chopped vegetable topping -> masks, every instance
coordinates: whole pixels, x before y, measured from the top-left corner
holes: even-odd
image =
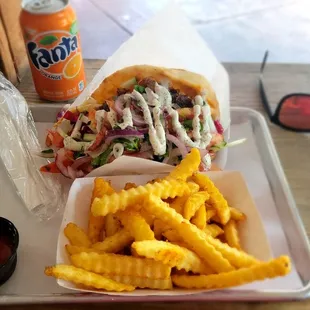
[[[140,85],[135,85],[134,88],[135,90],[142,94],[143,93],[145,93],[145,87],[144,87]]]
[[[138,138],[129,139],[125,138],[118,138],[113,141],[115,143],[120,143],[124,145],[124,147],[127,151],[131,151],[136,152],[134,151],[139,151],[140,147],[140,139]]]
[[[113,149],[113,147],[110,147],[100,155],[92,160],[91,165],[94,167],[98,167],[103,165],[107,163],[109,156],[111,153]]]
[[[53,171],[60,170],[63,175],[71,178],[84,176],[92,170],[114,160],[124,154],[153,160],[170,164],[178,164],[191,148],[195,147],[200,150],[204,165],[209,167],[216,151],[242,142],[238,141],[227,144],[223,139],[223,129],[219,121],[212,119],[210,106],[204,100],[202,96],[198,95],[192,98],[164,84],[160,85],[151,77],[147,77],[137,82],[136,78],[132,78],[121,85],[118,89],[115,98],[106,101],[101,105],[96,101],[87,108],[78,109],[74,112],[67,110],[54,129],[49,131],[46,142],[50,149],[42,151],[42,156],[47,157],[55,153],[57,166],[49,165],[44,166],[41,171]]]
[[[45,154],[49,154],[54,153],[53,149],[45,149],[47,150],[42,150],[41,153]]]

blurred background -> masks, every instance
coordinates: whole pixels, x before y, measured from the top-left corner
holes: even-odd
[[[185,12],[198,31],[207,42],[218,58],[224,62],[261,62],[265,50],[269,49],[269,62],[300,63],[310,63],[310,0],[304,0],[175,0]],[[156,12],[167,4],[169,0],[71,0],[71,4],[75,9],[79,19],[83,50],[84,58],[105,58],[109,56]]]
[[[283,63],[310,63],[310,0],[175,0],[213,51],[218,59],[223,62],[261,62],[265,50],[269,49],[269,57],[268,62]],[[70,0],[71,4],[75,10],[78,17],[84,59],[107,59],[124,42],[150,18],[171,0]],[[10,81],[15,84],[19,81],[28,67],[25,48],[18,19],[21,8],[21,0],[0,0],[0,69]]]

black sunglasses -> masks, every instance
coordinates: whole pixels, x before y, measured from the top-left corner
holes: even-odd
[[[268,115],[271,122],[284,128],[290,130],[298,132],[310,132],[310,94],[299,93],[295,93],[289,94],[283,97],[280,101],[274,113],[272,112],[265,90],[263,80],[263,73],[268,56],[268,51],[266,51],[261,66],[260,71],[259,86],[260,94],[262,101],[264,107]]]

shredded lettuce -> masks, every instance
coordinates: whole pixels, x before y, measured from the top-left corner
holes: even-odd
[[[184,120],[183,123],[183,127],[184,127],[186,131],[194,129],[193,128],[193,120]],[[200,131],[202,131],[203,127],[202,123],[200,121]]]
[[[228,143],[224,141],[222,141],[222,142],[211,147],[210,150],[217,151],[218,151],[227,147],[230,147],[238,145],[244,143],[246,140],[246,138],[241,139],[237,140],[236,140]]]
[[[144,87],[140,85],[135,85],[134,88],[135,90],[142,94],[143,93],[145,93],[145,87]]]
[[[218,151],[226,147],[227,146],[227,142],[223,141],[222,142],[211,147],[210,150],[217,151]]]
[[[113,146],[111,146],[101,154],[93,159],[91,163],[92,166],[95,167],[99,167],[107,163],[108,158],[113,149]]]
[[[76,151],[75,153],[74,151],[73,158],[76,159],[85,155],[86,154],[82,151]]]
[[[134,152],[139,151],[140,147],[140,139],[138,138],[127,139],[125,138],[118,138],[113,141],[115,143],[121,143],[127,151],[132,151]]]
[[[53,154],[54,153],[53,149],[45,149],[47,150],[42,150],[41,153],[46,154]]]

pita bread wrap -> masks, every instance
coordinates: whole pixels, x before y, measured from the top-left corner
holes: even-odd
[[[134,65],[119,70],[104,79],[99,86],[90,97],[97,101],[97,103],[102,104],[107,100],[111,100],[117,93],[117,89],[120,88],[129,81],[134,78],[139,81],[149,77],[161,84],[167,85],[171,88],[179,90],[182,93],[192,98],[200,94],[209,105],[211,109],[211,114],[213,119],[219,119],[219,105],[215,93],[207,79],[202,75],[192,72],[186,70],[152,66],[150,65]],[[82,110],[90,104],[91,100],[88,100],[78,107],[79,110]]]
[[[161,162],[172,165],[177,165],[188,153],[193,148],[199,149],[201,161],[200,171],[215,169],[212,162],[219,150],[226,146],[224,139],[223,130],[219,120],[219,105],[216,95],[209,82],[204,76],[187,70],[159,67],[148,65],[134,65],[119,70],[104,79],[92,93],[90,97],[80,105],[72,107],[65,111],[53,128],[48,132],[47,145],[56,151],[55,162],[54,166],[43,167],[42,171],[50,172],[59,170],[64,175],[71,178],[81,177],[123,155],[138,157]]]

